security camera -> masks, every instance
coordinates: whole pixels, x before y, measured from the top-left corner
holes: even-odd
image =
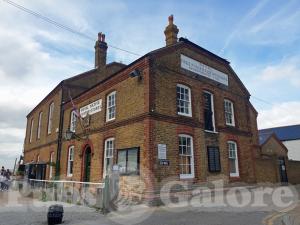
[[[133,70],[133,71],[129,73],[129,76],[133,78],[136,77],[140,77],[141,75],[140,71],[137,69]]]

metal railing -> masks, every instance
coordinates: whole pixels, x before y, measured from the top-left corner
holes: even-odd
[[[105,208],[105,195],[104,197],[105,190],[105,186],[109,187],[105,184],[109,178],[107,177],[103,183],[83,182],[76,181],[56,180],[45,180],[31,179],[22,182],[22,189],[23,194],[36,198],[42,201],[55,201],[64,202],[72,204],[83,205],[100,208]]]

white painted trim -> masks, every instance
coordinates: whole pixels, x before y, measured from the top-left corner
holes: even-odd
[[[106,121],[108,122],[114,120],[115,120],[116,116],[116,107],[117,109],[116,104],[116,91],[114,91],[112,92],[106,96]],[[114,104],[115,108],[115,114],[113,118],[109,118],[109,112],[108,108],[109,110],[108,101],[109,97],[113,95],[115,95],[115,106]]]
[[[111,138],[109,138],[105,140],[104,145],[104,156],[103,171],[103,178],[107,175],[106,166],[106,160],[107,156],[106,158],[107,148],[107,142],[112,141],[113,141],[113,154],[111,158],[113,159],[115,147],[115,138],[113,137]]]
[[[70,145],[68,149],[67,162],[67,177],[71,177],[73,176],[73,172],[71,175],[70,170],[70,154],[72,148],[73,154],[73,161],[72,159],[73,165],[73,171],[74,169],[74,154],[75,148],[73,144],[71,147]]]
[[[188,114],[180,112],[177,112],[178,116],[179,115],[185,116],[192,117],[192,95],[191,90],[188,86],[178,83],[176,86],[176,88],[179,87],[187,89],[189,94],[189,106],[188,108],[189,112]],[[176,96],[177,94],[177,89],[176,91]],[[177,101],[177,96],[176,98],[176,103]],[[176,106],[176,111],[177,109],[177,104]]]
[[[237,146],[238,147],[236,142],[232,141],[228,141],[227,143],[229,144],[230,143],[235,145],[236,157],[235,163],[236,169],[236,173],[230,173],[230,177],[239,177],[239,165],[238,160],[239,162],[238,155],[238,150]],[[228,153],[229,151],[229,146],[228,148]]]
[[[191,179],[195,177],[194,168],[194,153],[193,138],[192,136],[184,134],[179,134],[178,137],[183,137],[192,139],[191,140],[191,174],[181,174],[179,175],[180,179]],[[180,158],[180,155],[179,156]]]
[[[224,109],[225,123],[226,125],[235,127],[235,119],[234,110],[234,106],[233,102],[227,99],[224,99]],[[227,123],[226,118],[225,104],[226,102],[229,103],[231,103],[232,119],[231,117],[232,120],[232,123]]]

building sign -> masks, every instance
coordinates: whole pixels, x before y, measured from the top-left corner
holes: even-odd
[[[100,99],[96,101],[91,103],[90,104],[80,108],[80,113],[81,117],[86,117],[87,114],[91,115],[101,111],[102,109],[102,99]]]
[[[228,75],[211,67],[200,62],[190,58],[186,56],[181,54],[181,68],[191,71],[205,77],[223,84],[227,86],[228,86]]]
[[[170,161],[165,159],[160,159],[159,161],[159,165],[164,166],[169,166],[170,165]]]
[[[158,159],[163,159],[163,160],[167,158],[166,153],[167,153],[167,149],[166,144],[158,144]]]

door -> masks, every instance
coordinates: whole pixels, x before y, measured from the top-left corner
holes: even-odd
[[[84,160],[84,171],[83,182],[90,182],[90,177],[91,161],[91,150],[89,146],[85,151]]]
[[[288,179],[287,175],[285,162],[284,157],[279,157],[278,159],[280,179],[280,182],[285,183],[289,182],[288,181]]]

